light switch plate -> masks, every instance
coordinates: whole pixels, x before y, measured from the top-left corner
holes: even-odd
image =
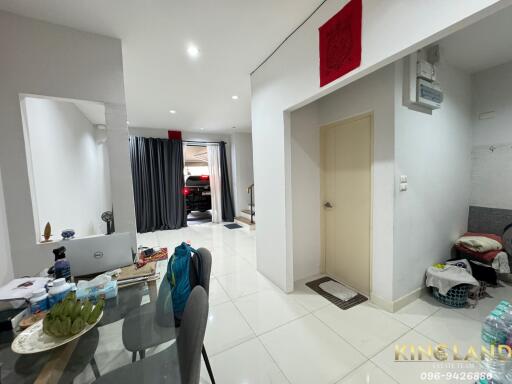
[[[401,175],[400,178],[400,182],[403,183],[407,183],[408,180],[407,175]]]
[[[401,192],[406,191],[407,191],[408,187],[408,184],[406,183],[400,183],[400,190]]]

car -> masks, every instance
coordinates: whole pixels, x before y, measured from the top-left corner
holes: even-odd
[[[208,175],[202,175],[200,176],[189,176],[186,181],[183,190],[183,194],[185,197],[185,203],[187,215],[193,211],[205,212],[212,208],[211,201],[211,197],[210,180]]]

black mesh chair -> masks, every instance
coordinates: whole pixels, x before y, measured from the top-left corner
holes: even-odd
[[[141,359],[145,358],[145,354],[146,350],[174,339],[179,333],[181,328],[180,324],[174,324],[173,318],[172,308],[165,308],[166,304],[171,302],[170,297],[171,293],[169,284],[167,280],[167,276],[164,277],[161,284],[156,302],[146,304],[130,312],[126,317],[123,323],[122,335],[124,347],[132,353],[132,361],[135,361],[138,353]],[[205,248],[199,248],[200,259],[195,254],[192,257],[192,267],[189,276],[192,287],[201,286],[208,295],[209,291],[212,261],[211,253]],[[211,382],[215,384],[215,381],[207,353],[203,344],[202,353]],[[201,281],[197,281],[197,271],[201,270]],[[181,323],[186,322],[183,318]],[[201,263],[199,266],[199,259]]]

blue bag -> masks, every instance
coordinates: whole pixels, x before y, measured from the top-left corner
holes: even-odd
[[[167,272],[167,278],[170,284],[173,310],[175,319],[181,319],[187,301],[193,287],[190,280],[190,264],[192,264],[195,271],[196,283],[201,284],[201,277],[200,264],[200,254],[188,244],[183,241],[175,250],[168,263]],[[198,258],[198,269],[196,269],[192,259],[192,253],[195,253]]]

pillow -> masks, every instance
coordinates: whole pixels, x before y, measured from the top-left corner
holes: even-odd
[[[495,240],[501,244],[503,244],[502,238],[500,235],[489,233],[468,232],[467,232],[462,236],[466,237],[467,236],[475,236],[486,237]]]
[[[496,239],[488,237],[490,236],[474,235],[466,234],[457,240],[456,243],[457,246],[461,246],[465,248],[479,253],[483,253],[491,251],[497,251],[502,249],[502,243]]]
[[[462,255],[466,254],[474,257],[475,259],[488,264],[492,263],[499,253],[503,251],[497,250],[485,252],[476,252],[466,248],[462,246],[458,246],[456,247],[461,253],[462,251]]]

